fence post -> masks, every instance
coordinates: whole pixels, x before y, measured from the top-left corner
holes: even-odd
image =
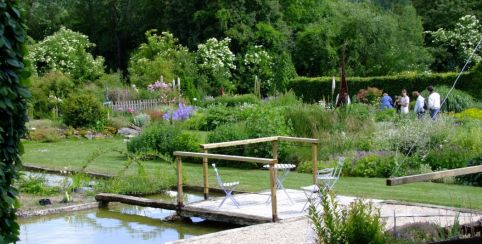
[[[206,201],[209,197],[209,191],[208,174],[208,159],[207,157],[203,157],[203,167],[204,185],[204,198]],[[208,153],[208,150],[206,149],[205,148],[204,153]]]
[[[272,155],[274,160],[270,163],[269,167],[270,173],[271,193],[272,216],[272,221],[275,222],[278,220],[277,209],[277,199],[276,195],[277,189],[277,172],[275,168],[278,156],[278,142],[273,140],[272,145]]]
[[[317,145],[318,144],[314,143],[312,145],[312,150],[311,155],[312,153],[313,172],[313,184],[316,184],[317,182],[318,163],[317,156]]]
[[[179,211],[184,205],[183,204],[183,189],[182,170],[182,163],[181,158],[180,156],[176,156],[176,162],[177,168],[176,166],[177,172],[177,207]]]

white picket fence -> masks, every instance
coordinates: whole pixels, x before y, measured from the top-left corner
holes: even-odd
[[[142,111],[157,107],[161,105],[161,103],[160,99],[148,99],[144,100],[132,100],[124,101],[110,102],[104,103],[105,106],[110,108],[113,112],[126,112],[130,110],[138,111]]]

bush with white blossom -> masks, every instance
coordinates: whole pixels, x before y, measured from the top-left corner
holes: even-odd
[[[265,95],[271,91],[273,87],[273,77],[274,75],[272,70],[273,66],[273,59],[269,53],[260,45],[256,45],[248,49],[248,50],[244,56],[243,61],[244,71],[247,81],[244,82],[250,84],[257,78],[260,83],[261,91],[262,94]]]
[[[231,39],[229,38],[225,38],[222,40],[218,40],[215,38],[210,38],[203,44],[198,44],[197,57],[197,61],[201,72],[208,77],[209,82],[211,87],[219,89],[222,87],[228,90],[234,88],[232,83],[229,79],[232,77],[231,70],[236,69],[235,60],[235,56],[229,48],[229,46]]]
[[[466,15],[461,17],[452,30],[446,30],[441,28],[434,32],[429,32],[432,36],[434,38],[434,42],[439,44],[446,45],[455,49],[459,58],[466,60],[473,52],[478,42],[482,36],[482,28],[479,21],[476,16],[470,15]],[[480,62],[482,59],[480,53],[475,52],[474,57],[475,63]]]
[[[95,58],[87,51],[95,45],[90,42],[87,36],[77,32],[75,32],[64,27],[62,27],[52,35],[37,43],[30,46],[29,51],[28,59],[32,61],[34,70],[41,75],[50,71],[60,71],[70,76],[77,82],[88,80],[94,80],[104,73],[104,58],[99,56]]]

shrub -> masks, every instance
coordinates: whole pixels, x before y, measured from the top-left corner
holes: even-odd
[[[392,174],[396,166],[395,164],[395,160],[393,156],[383,156],[372,154],[373,155],[368,155],[356,161],[352,164],[346,164],[344,168],[344,174],[355,177],[390,177]]]
[[[380,214],[379,210],[374,207],[372,203],[358,198],[347,207],[340,207],[335,199],[334,194],[324,191],[321,204],[323,211],[319,212],[314,204],[310,204],[308,216],[311,221],[314,230],[320,243],[332,244],[345,243],[386,243],[387,237],[383,231],[384,225],[381,220]]]
[[[206,122],[201,124],[201,130],[210,131],[223,124],[232,123],[245,120],[245,115],[243,112],[242,108],[238,107],[228,108],[222,105],[218,105],[216,106],[212,106],[204,110],[203,113],[204,113]]]
[[[108,89],[106,94],[108,101],[114,102],[131,100],[135,98],[135,96],[137,96],[136,92],[133,88],[127,87],[123,88],[119,87],[113,87],[115,88]]]
[[[227,37],[219,41],[215,38],[210,38],[204,43],[198,45],[198,49],[196,53],[196,57],[198,65],[202,74],[208,77],[209,82],[206,88],[210,94],[216,94],[218,89],[223,88],[229,91],[234,89],[234,84],[230,80],[232,75],[231,70],[237,69],[234,63],[235,59],[235,56],[229,48],[229,46],[231,39]]]
[[[146,111],[146,112],[149,116],[152,121],[159,121],[163,120],[163,116],[164,114],[162,110],[158,109],[154,109],[150,110]]]
[[[482,173],[476,173],[478,174],[473,174],[462,176],[460,176],[456,177],[457,182],[466,185],[470,185],[482,187]],[[469,166],[473,166],[482,165],[482,155],[479,156],[474,158],[469,161],[467,165],[469,168]]]
[[[482,109],[476,108],[470,108],[458,113],[457,112],[454,116],[457,118],[462,119],[470,119],[481,120],[482,122]]]
[[[63,99],[70,95],[74,89],[74,84],[69,76],[62,73],[58,71],[53,71],[48,73],[41,77],[36,77],[32,78],[32,83],[30,87],[32,94],[32,113],[34,118],[52,118],[58,115],[58,109]]]
[[[199,151],[200,140],[195,135],[182,131],[179,127],[168,125],[167,124],[160,122],[149,125],[139,136],[132,139],[127,145],[128,151],[132,153],[153,152],[169,156],[172,156],[173,151],[190,151],[194,152]]]
[[[374,105],[377,105],[379,102],[383,91],[375,87],[369,87],[366,89],[360,89],[356,96],[358,102]]]
[[[458,74],[459,73],[437,73],[435,74],[407,74],[392,76],[362,77],[348,77],[347,80],[350,91],[357,91],[369,87],[378,87],[389,94],[397,94],[403,89],[407,89],[407,91],[412,91],[416,90],[421,91],[425,90],[428,85],[452,85]],[[298,77],[291,80],[288,88],[293,90],[297,96],[301,97],[306,102],[315,102],[320,100],[324,97],[331,97],[331,91],[332,77],[316,77],[312,78],[304,77]],[[459,81],[457,88],[467,92],[474,96],[480,96],[482,89],[482,84],[480,81],[480,73],[482,69],[482,64],[479,64],[474,70],[464,73]]]
[[[122,129],[120,128],[128,127],[130,124],[129,118],[121,116],[116,116],[118,117],[110,117],[108,121],[107,120],[107,125],[113,127],[117,129]]]
[[[237,123],[235,124],[225,124],[218,126],[215,130],[208,134],[208,142],[211,143],[231,141],[238,140],[248,139],[249,137],[246,131],[245,123]],[[234,147],[215,149],[211,151],[217,153],[237,155],[244,156],[249,156],[246,151],[247,146],[238,146]],[[216,160],[215,162],[221,166],[226,165],[244,168],[252,168],[256,165],[244,164],[233,164],[233,162]],[[225,152],[228,151],[228,153]]]
[[[150,119],[151,119],[149,115],[144,113],[141,113],[135,116],[134,116],[133,120],[133,124],[139,127],[143,127],[150,123]]]
[[[51,195],[59,192],[60,189],[57,187],[51,187],[46,185],[45,182],[45,177],[41,176],[33,175],[29,175],[31,176],[21,176],[18,185],[19,183],[19,190],[22,192],[35,195]]]
[[[58,70],[72,76],[77,83],[81,81],[90,80],[94,80],[100,76],[104,71],[104,59],[101,57],[94,58],[87,50],[95,46],[90,42],[88,37],[80,33],[62,27],[52,35],[47,37],[40,42],[31,46],[29,55],[29,59],[32,60],[37,71],[42,74],[52,70]]]
[[[450,145],[443,145],[439,148],[430,151],[425,158],[424,163],[429,164],[432,168],[434,170],[451,169],[465,167],[467,163],[471,156],[469,150],[458,145],[454,145],[448,144]]]
[[[268,106],[277,107],[284,106],[288,107],[289,106],[300,105],[302,104],[302,100],[297,97],[295,93],[291,90],[287,92],[274,97],[270,97],[268,101]]]
[[[457,89],[453,89],[449,96],[447,97],[450,87],[446,86],[435,86],[434,91],[440,94],[442,102],[446,97],[446,100],[441,109],[442,111],[447,112],[460,112],[468,108],[473,107],[475,102],[472,96],[468,93]],[[427,98],[429,92],[425,91],[421,94]]]
[[[87,127],[94,128],[98,122],[104,123],[107,119],[106,112],[102,105],[96,98],[91,95],[85,94],[81,94],[79,95],[74,95],[65,100],[63,107],[63,120],[66,125],[75,127],[76,128]]]
[[[58,129],[54,128],[39,128],[29,132],[29,136],[31,140],[43,142],[56,142],[60,140],[61,139],[61,135]]]
[[[384,121],[394,121],[400,118],[395,109],[385,109],[381,110],[377,110],[377,111],[375,114],[375,121],[379,122]]]
[[[186,129],[195,130],[205,130],[207,127],[207,116],[205,112],[201,109],[198,109],[194,115],[184,122],[184,125]]]
[[[150,30],[145,33],[147,43],[142,43],[139,47],[133,54],[129,61],[129,73],[131,82],[140,88],[145,87],[149,84],[157,80],[162,76],[165,81],[169,82],[178,77],[183,77],[184,79],[181,85],[183,89],[190,93],[193,78],[197,76],[197,69],[194,58],[187,48],[179,44],[177,39],[170,32],[163,32],[157,35],[156,30]]]
[[[233,107],[248,104],[258,104],[261,102],[260,101],[255,95],[251,94],[246,94],[244,95],[233,95],[235,96],[228,95],[220,96],[215,98],[211,100],[204,101],[204,106],[207,106],[215,104],[216,105],[224,105],[228,107]]]
[[[175,174],[171,174],[166,171],[160,170],[156,170],[155,173],[147,174],[126,175],[113,177],[108,180],[104,181],[99,181],[94,187],[96,191],[101,192],[113,193],[118,194],[139,195],[143,195],[157,193],[166,190],[175,186],[176,182]]]

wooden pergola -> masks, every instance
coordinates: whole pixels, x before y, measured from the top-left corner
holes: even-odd
[[[177,181],[177,205],[179,210],[184,206],[183,201],[182,161],[182,157],[198,158],[202,158],[204,188],[204,198],[209,199],[209,192],[208,159],[214,159],[232,161],[255,163],[269,164],[270,183],[272,210],[272,222],[278,221],[276,190],[276,183],[277,173],[275,166],[278,162],[278,142],[281,141],[307,143],[311,144],[311,155],[313,166],[313,183],[316,183],[317,171],[318,171],[317,148],[319,141],[318,139],[281,136],[274,136],[270,137],[267,137],[243,140],[206,144],[201,144],[202,153],[177,151],[173,153],[176,159]],[[209,153],[210,149],[230,147],[260,143],[265,143],[270,141],[272,145],[272,158],[262,158],[241,156],[218,154]]]

